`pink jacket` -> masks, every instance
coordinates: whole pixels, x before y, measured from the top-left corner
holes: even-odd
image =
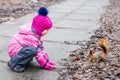
[[[27,45],[32,46],[36,48],[41,45],[41,36],[38,35],[33,32],[32,31],[31,27],[31,23],[27,24],[26,24],[20,27],[18,31],[19,32],[12,36],[12,37],[9,44],[8,45],[8,53],[11,58],[17,54],[20,50],[22,47]],[[47,53],[43,50],[38,50],[37,53],[36,57],[35,57],[39,64],[43,67],[46,62],[47,59],[48,61],[48,58]],[[44,68],[47,69],[54,69],[55,67],[55,63],[54,63],[50,61],[46,64],[48,65]]]

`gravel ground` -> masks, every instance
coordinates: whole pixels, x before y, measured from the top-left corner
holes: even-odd
[[[15,19],[27,14],[37,10],[37,8],[41,6],[45,6],[48,7],[49,6],[60,2],[64,0],[17,0],[19,1],[15,0],[0,0],[0,23],[5,22],[9,20]]]
[[[63,63],[64,67],[59,74],[60,74],[60,78],[59,76],[58,80],[120,80],[120,0],[110,0],[110,5],[106,6],[106,8],[105,12],[101,15],[100,22],[101,24],[99,29],[95,31],[94,35],[92,36],[91,36],[90,40],[85,43],[82,44],[82,48],[80,49],[74,50],[76,51],[71,52],[68,59],[63,60]],[[108,44],[109,44],[110,50],[110,51],[107,56],[107,60],[106,61],[102,61],[98,63],[93,63],[87,60],[86,59],[87,54],[90,49],[95,49],[93,50],[98,51],[99,49],[97,41],[97,40],[102,37],[106,39]]]

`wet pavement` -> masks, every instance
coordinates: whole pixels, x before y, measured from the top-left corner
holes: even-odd
[[[67,58],[69,54],[69,51],[72,51],[76,49],[80,48],[80,45],[72,44],[66,44],[66,42],[73,43],[79,41],[87,41],[96,29],[99,28],[100,25],[98,21],[100,16],[104,11],[106,5],[109,4],[108,0],[66,0],[58,4],[53,5],[48,8],[49,10],[49,16],[52,18],[53,22],[53,27],[47,35],[43,37],[44,44],[45,48],[49,55],[51,60],[57,63],[57,67],[55,70],[51,71],[40,69],[39,65],[38,64],[34,59],[32,63],[28,70],[22,73],[16,73],[11,71],[7,66],[7,64],[6,64],[9,59],[9,57],[7,54],[7,46],[11,36],[15,33],[16,33],[19,26],[29,22],[33,19],[31,18],[37,13],[32,13],[15,20],[11,20],[11,21],[0,24],[0,66],[0,79],[3,80],[57,80],[57,79],[59,75],[58,73],[60,68],[63,66],[58,63],[61,62],[61,59]]]

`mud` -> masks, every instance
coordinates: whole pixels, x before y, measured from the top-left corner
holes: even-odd
[[[106,6],[106,10],[105,11],[101,16],[100,20],[100,24],[101,24],[99,29],[95,31],[94,35],[92,36],[91,36],[90,40],[83,45],[82,44],[82,48],[71,52],[68,59],[62,60],[64,61],[63,66],[64,64],[64,67],[59,74],[60,74],[60,78],[59,76],[58,80],[120,80],[120,12],[120,2],[119,0],[113,1],[115,0],[110,0],[110,5]],[[97,63],[93,63],[87,60],[86,57],[88,55],[88,51],[91,49],[93,49],[95,51],[99,51],[100,49],[98,45],[98,44],[97,40],[102,37],[106,39],[106,40],[109,45],[110,51],[107,56],[107,59],[105,61],[101,61]]]

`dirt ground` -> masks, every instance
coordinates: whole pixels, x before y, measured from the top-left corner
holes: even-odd
[[[60,78],[59,76],[58,80],[120,80],[120,0],[110,0],[110,5],[106,6],[106,10],[105,11],[101,16],[100,20],[100,24],[101,24],[99,29],[95,31],[94,35],[92,36],[91,37],[89,41],[82,45],[82,48],[76,50],[70,53],[69,58],[64,60],[63,61],[64,68],[62,69],[60,73]],[[100,37],[101,39],[101,37],[105,38],[107,42],[109,45],[110,50],[105,61],[100,61],[96,63],[90,62],[90,61],[86,59],[87,54],[88,56],[88,52],[91,48],[92,49],[95,51],[99,51],[100,49],[97,42]]]
[[[18,18],[24,15],[32,12],[37,10],[37,8],[41,6],[45,6],[48,7],[49,6],[60,2],[64,0],[0,0],[0,23],[5,22],[9,20]]]

